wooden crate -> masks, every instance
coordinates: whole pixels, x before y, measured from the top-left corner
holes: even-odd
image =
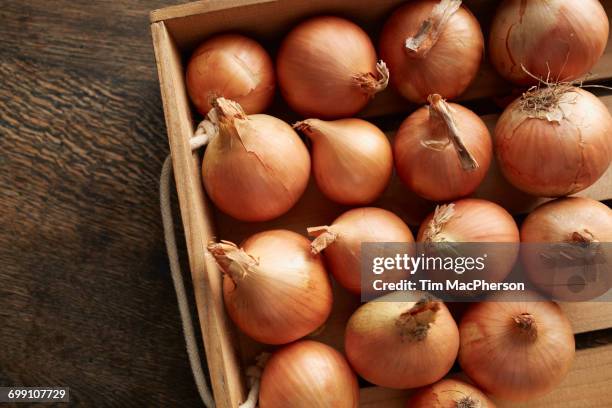
[[[273,228],[284,228],[304,233],[307,226],[327,224],[348,208],[328,202],[317,190],[312,180],[303,198],[289,213],[273,221],[262,223],[247,223],[239,222],[215,210],[206,197],[201,183],[199,154],[191,152],[189,144],[199,117],[193,113],[186,93],[184,79],[184,63],[196,45],[212,34],[224,31],[239,31],[256,38],[274,54],[283,35],[302,18],[318,14],[331,13],[348,17],[366,29],[375,41],[385,18],[402,0],[204,0],[153,11],[150,18],[165,116],[197,307],[217,407],[237,407],[246,397],[243,370],[262,347],[236,331],[224,311],[220,272],[210,257],[205,256],[205,245],[214,237],[239,242],[255,232]],[[533,403],[511,405],[525,407],[612,407],[612,344],[600,347],[578,351],[574,368],[563,384],[551,394]],[[433,208],[432,204],[412,194],[395,177],[387,191],[375,205],[392,210],[413,227]],[[529,211],[542,200],[517,192],[502,178],[494,163],[489,175],[475,195],[500,203],[514,213]],[[392,136],[394,125],[415,108],[389,89],[377,96],[361,115],[378,124]],[[607,303],[563,304],[577,334],[612,327],[612,303]],[[336,287],[334,311],[324,331],[314,338],[342,349],[344,323],[360,301]],[[460,100],[466,102],[485,100],[508,95],[512,87],[500,78],[485,61],[476,79]],[[362,388],[361,407],[403,407],[409,391],[390,390],[379,387]],[[477,16],[486,32],[497,1],[485,0],[468,0],[464,2]],[[609,43],[604,56],[593,70],[590,81],[612,80],[612,44]],[[581,194],[601,200],[612,198],[612,170],[598,182]],[[270,113],[291,122],[295,118],[278,97]],[[496,115],[485,115],[484,119],[490,127],[495,123]],[[606,10],[612,16],[612,0],[602,0]],[[612,96],[602,96],[602,100],[612,111]]]

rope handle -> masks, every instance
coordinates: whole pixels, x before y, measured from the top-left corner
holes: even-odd
[[[168,256],[172,279],[177,298],[178,306],[190,365],[197,389],[206,408],[214,408],[215,404],[209,387],[206,381],[195,334],[194,328],[179,260],[174,227],[171,204],[171,193],[170,189],[172,172],[172,161],[169,154],[163,165],[160,180],[160,203],[165,243]]]

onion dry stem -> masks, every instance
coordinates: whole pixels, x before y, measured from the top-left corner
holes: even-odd
[[[425,58],[431,49],[436,43],[444,29],[446,24],[452,15],[460,9],[462,0],[443,0],[433,8],[430,16],[422,24],[419,30],[415,36],[406,39],[405,46],[409,54],[417,58]]]

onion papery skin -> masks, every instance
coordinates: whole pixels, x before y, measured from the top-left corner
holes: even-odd
[[[219,128],[218,134],[212,138],[205,151],[202,167],[202,177],[207,194],[220,210],[239,220],[246,221],[266,221],[279,217],[295,205],[307,187],[310,171],[310,157],[307,149],[300,138],[290,125],[277,118],[265,114],[247,115],[234,103],[223,99],[223,108],[214,108],[218,113],[219,119],[216,124]]]
[[[570,323],[557,305],[552,302],[491,301],[474,304],[465,314],[460,324],[461,347],[459,353],[459,362],[464,372],[484,391],[502,399],[513,401],[523,401],[533,399],[548,393],[562,381],[571,367],[575,353],[575,341]],[[535,338],[530,332],[520,328],[515,318],[532,317],[536,327]]]
[[[546,197],[557,197],[576,193],[588,187],[597,181],[609,167],[612,156],[612,119],[605,105],[594,95],[582,89],[570,87],[564,90],[561,85],[554,88],[544,88],[521,97],[508,106],[498,121],[495,131],[495,149],[500,167],[506,179],[517,188],[531,195]],[[532,101],[540,101],[552,92],[557,92],[558,103],[548,109],[533,110],[529,105]]]
[[[311,253],[309,240],[299,234],[285,230],[270,230],[253,235],[244,242],[241,250],[230,243],[224,242],[209,245],[209,249],[224,273],[223,285],[224,301],[229,316],[241,331],[257,341],[268,344],[285,344],[310,334],[324,324],[331,311],[332,305],[332,294],[330,280],[320,257]]]
[[[302,340],[286,346],[275,352],[267,363],[262,374],[259,401],[259,408],[325,408],[329,407],[340,408],[357,408],[359,404],[359,388],[356,376],[342,354],[325,344],[309,340]]]
[[[247,114],[255,114],[264,112],[269,106],[273,100],[276,83],[273,62],[264,48],[254,40],[238,34],[224,34],[215,36],[206,41],[197,48],[192,55],[187,66],[186,75],[186,86],[191,99],[197,109],[202,115],[206,115],[212,108],[212,101],[218,97],[224,97],[235,101],[240,104]]]
[[[428,328],[421,327],[413,332],[407,330],[411,322],[403,319],[420,306],[417,302],[401,302],[401,294],[393,293],[361,306],[350,318],[345,331],[345,352],[351,365],[359,375],[368,381],[380,386],[399,389],[420,387],[431,384],[441,379],[451,368],[457,355],[459,340],[457,326],[444,303],[431,301],[426,304],[426,309],[434,305],[436,310],[427,309],[415,315],[418,320],[427,313],[434,313],[428,317],[430,321]],[[421,337],[414,334],[421,333]]]
[[[588,267],[589,263],[572,268],[567,266],[570,261],[565,257],[575,252],[566,250],[561,261],[566,267],[552,268],[543,257],[545,249],[544,243],[552,243],[551,248],[557,243],[573,243],[576,249],[585,244],[612,243],[612,210],[601,202],[587,198],[571,197],[552,201],[539,206],[526,218],[521,227],[521,241],[526,244],[521,251],[521,259],[527,275],[537,288],[557,299],[572,301],[580,301],[592,299],[607,293],[612,285],[612,281],[609,273],[599,273],[596,280],[589,275],[596,273],[601,266],[595,265]],[[547,254],[553,257],[552,261],[559,260],[560,249],[553,249]],[[579,252],[578,256],[584,256],[591,250],[585,249],[585,254]],[[610,253],[609,248],[603,248],[603,253]]]
[[[286,37],[281,45],[277,58],[277,71],[279,87],[285,100],[294,111],[307,118],[334,119],[351,117],[364,108],[370,99],[378,92],[376,82],[379,78],[375,48],[367,34],[358,26],[349,20],[332,16],[320,16],[304,21],[293,29]],[[371,81],[371,85],[366,85],[355,79],[360,76]],[[386,80],[380,87],[386,87]]]
[[[317,253],[322,251],[327,266],[334,277],[341,285],[352,293],[359,295],[361,291],[361,244],[365,242],[385,242],[414,243],[414,238],[409,228],[398,216],[391,212],[383,209],[372,207],[365,207],[350,210],[339,216],[330,226],[326,226],[309,228],[309,235],[318,237],[312,243],[312,250]]]
[[[401,125],[394,140],[394,159],[398,175],[404,184],[421,197],[434,201],[447,201],[457,199],[468,195],[475,191],[486,175],[491,163],[493,153],[491,136],[485,124],[475,113],[457,104],[449,103],[449,107],[464,144],[477,164],[477,168],[468,170],[463,167],[455,146],[449,138],[449,131],[445,123],[432,114],[429,107],[422,107],[410,115]]]
[[[554,0],[540,1],[506,0],[500,4],[493,20],[489,37],[489,51],[491,61],[498,72],[506,79],[521,85],[536,84],[537,78],[550,81],[571,81],[586,75],[600,58],[605,50],[609,32],[609,21],[604,9],[598,0]]]
[[[419,0],[409,2],[397,9],[386,22],[382,31],[379,42],[379,50],[381,57],[387,64],[391,73],[390,81],[392,85],[403,97],[415,103],[424,103],[429,95],[435,93],[441,94],[445,98],[452,99],[463,93],[474,79],[479,69],[484,49],[484,38],[478,21],[466,7],[462,6],[448,19],[437,40],[424,57],[418,57],[408,51],[405,46],[406,39],[416,35],[423,22],[428,19],[434,8],[441,1],[435,0]]]
[[[411,397],[406,408],[495,408],[495,404],[481,391],[474,386],[462,381],[454,379],[444,379],[436,383],[420,390]]]
[[[519,230],[512,216],[501,206],[486,200],[469,198],[456,201],[448,205],[440,206],[424,220],[420,227],[417,237],[417,242],[483,243],[487,245],[487,256],[495,262],[486,262],[486,268],[481,272],[474,270],[469,275],[469,279],[478,279],[481,273],[488,282],[502,282],[508,275],[514,266],[519,254],[519,245],[520,239]],[[452,271],[442,272],[444,277],[457,279],[459,277]],[[497,246],[491,245],[495,243],[504,244]]]
[[[391,145],[385,134],[373,124],[361,119],[344,119],[333,121],[324,121],[317,119],[309,119],[294,125],[312,140],[312,162],[313,172],[317,185],[326,197],[335,202],[346,205],[366,205],[377,199],[384,191],[390,180],[393,167],[393,157]]]

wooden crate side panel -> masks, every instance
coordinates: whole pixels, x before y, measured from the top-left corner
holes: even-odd
[[[150,23],[202,14],[209,13],[221,10],[229,9],[251,5],[278,1],[276,0],[200,0],[182,4],[176,5],[154,10],[150,14]]]
[[[576,334],[612,328],[612,302],[581,302],[579,303],[559,303],[559,305],[569,319]]]
[[[189,141],[193,133],[191,115],[184,84],[184,75],[179,53],[163,22],[152,24],[152,29],[164,110],[173,162],[173,166],[186,240],[198,314],[204,342],[209,370],[213,373],[211,377],[214,395],[218,407],[235,407],[244,400],[245,394],[241,378],[241,369],[233,340],[235,336],[230,322],[225,313],[222,296],[221,274],[213,260],[205,254],[206,243],[213,237],[212,220],[201,186],[199,159],[190,150]]]

